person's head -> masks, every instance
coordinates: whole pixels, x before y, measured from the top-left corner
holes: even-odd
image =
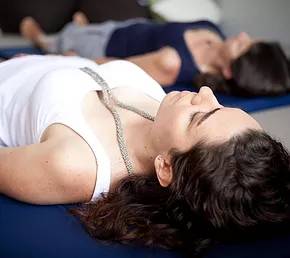
[[[258,42],[258,41],[253,38],[248,34],[244,32],[242,32],[238,34],[227,38],[224,42],[222,46],[220,51],[222,51],[224,56],[228,57],[229,60],[232,61],[236,60],[238,58],[248,51],[254,44]]]
[[[249,128],[261,130],[261,126],[248,114],[240,109],[234,108],[223,107],[218,101],[210,88],[205,86],[200,88],[198,93],[183,91],[181,92],[175,91],[168,93],[161,103],[151,130],[152,141],[155,149],[161,154],[169,153],[169,150],[174,149],[183,152],[188,150],[195,144],[200,141],[221,143]]]
[[[209,85],[215,90],[230,94],[246,96],[256,96],[279,95],[284,94],[290,91],[290,63],[279,44],[275,42],[267,42],[254,40],[247,33],[241,33],[238,35],[227,39],[222,45],[219,50],[220,59],[217,58],[217,67],[216,72],[202,73],[197,79],[197,85]]]
[[[212,91],[207,87],[202,87],[197,94],[189,92],[175,92],[168,94],[162,103],[156,118],[156,126],[151,134],[156,134],[161,152],[155,160],[155,168],[159,182],[164,187],[168,187],[172,193],[171,200],[174,204],[180,200],[182,207],[186,202],[193,220],[199,221],[197,225],[202,225],[201,232],[211,231],[214,235],[219,231],[226,236],[230,231],[235,232],[239,229],[255,228],[260,225],[283,221],[290,218],[290,165],[289,155],[282,145],[266,134],[261,127],[251,116],[239,109],[223,107],[219,104]],[[190,223],[195,226],[194,221]]]
[[[123,179],[110,193],[106,194],[95,203],[91,203],[76,212],[83,222],[92,236],[98,239],[119,241],[124,243],[136,242],[152,246],[171,248],[191,246],[196,252],[205,247],[213,240],[221,240],[233,238],[238,234],[245,232],[252,232],[260,227],[278,224],[290,220],[290,180],[289,155],[282,145],[266,134],[255,120],[240,110],[224,108],[217,102],[210,89],[204,87],[197,95],[187,92],[169,94],[164,100],[160,107],[152,133],[156,141],[156,148],[160,150],[160,154],[155,158],[155,171],[148,175],[136,175]],[[166,126],[171,128],[162,135],[160,133]],[[189,126],[192,115],[194,119]]]
[[[208,235],[229,238],[234,238],[238,232],[257,229],[261,226],[266,227],[273,223],[279,223],[290,219],[290,162],[288,153],[281,144],[262,131],[249,129],[221,144],[201,142],[195,145],[188,151],[183,153],[173,152],[171,159],[172,173],[171,180],[168,186],[171,190],[173,200],[188,205],[192,219],[192,224],[198,223],[201,227],[199,232],[191,226],[194,234]]]

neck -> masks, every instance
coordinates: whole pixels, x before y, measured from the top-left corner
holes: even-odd
[[[151,132],[152,122],[147,120],[143,118],[141,122],[137,124],[130,126],[130,134],[128,135],[127,144],[129,152],[129,155],[133,163],[135,173],[151,173],[154,169],[154,160],[157,155],[157,151],[153,147],[151,136]]]

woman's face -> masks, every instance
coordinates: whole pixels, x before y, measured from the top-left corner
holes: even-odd
[[[238,35],[227,38],[224,43],[223,49],[229,57],[231,61],[235,60],[249,50],[250,48],[255,42],[247,33],[243,32],[242,32],[238,34]]]
[[[227,79],[231,79],[231,72],[230,67],[232,62],[239,57],[249,50],[250,48],[256,41],[251,38],[247,33],[242,32],[237,35],[228,38],[224,41],[220,40],[215,40],[207,34],[203,41],[198,44],[191,43],[196,35],[192,33],[191,35],[187,33],[187,44],[195,59],[201,72],[206,73],[217,74],[221,74]]]
[[[256,129],[262,129],[260,125],[249,115],[240,109],[232,108],[227,108],[220,105],[210,88],[206,87],[202,87],[197,93],[186,91],[179,92],[175,91],[170,93],[165,97],[160,106],[152,128],[152,135],[155,148],[161,153],[169,153],[170,150],[175,149],[182,152],[191,149],[194,144],[202,140],[206,142],[222,142],[227,140],[233,136],[249,128]]]

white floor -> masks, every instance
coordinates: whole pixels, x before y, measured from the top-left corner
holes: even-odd
[[[288,55],[290,56],[290,0],[213,0],[218,3],[221,9],[221,24],[224,30],[227,35],[233,35],[238,33],[241,31],[245,31],[254,37],[261,39],[273,41],[279,41]],[[270,134],[280,139],[290,151],[290,102],[288,107],[279,108],[267,110],[261,112],[253,113],[253,115]]]
[[[0,47],[23,47],[30,46],[30,42],[28,41],[16,34],[5,34],[1,33],[0,36]]]
[[[253,117],[261,124],[266,131],[277,139],[281,141],[284,145],[286,147],[290,150],[290,102],[288,106],[280,108],[270,109],[269,110],[260,112],[252,113]]]
[[[233,35],[238,33],[241,31],[246,31],[252,36],[261,39],[273,41],[279,41],[286,51],[286,53],[290,56],[290,0],[213,0],[217,2],[221,9],[221,24],[224,30],[227,35]]]

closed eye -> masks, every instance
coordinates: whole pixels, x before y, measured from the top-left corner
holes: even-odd
[[[198,120],[197,125],[198,126],[202,123],[212,115],[216,112],[222,108],[216,108],[211,111],[206,113],[202,112],[196,112],[191,114],[190,119],[190,124],[188,125],[192,125],[196,120],[197,115],[203,113],[204,115]]]
[[[200,112],[195,112],[190,115],[189,124],[192,124],[195,120],[198,114],[202,113]]]

